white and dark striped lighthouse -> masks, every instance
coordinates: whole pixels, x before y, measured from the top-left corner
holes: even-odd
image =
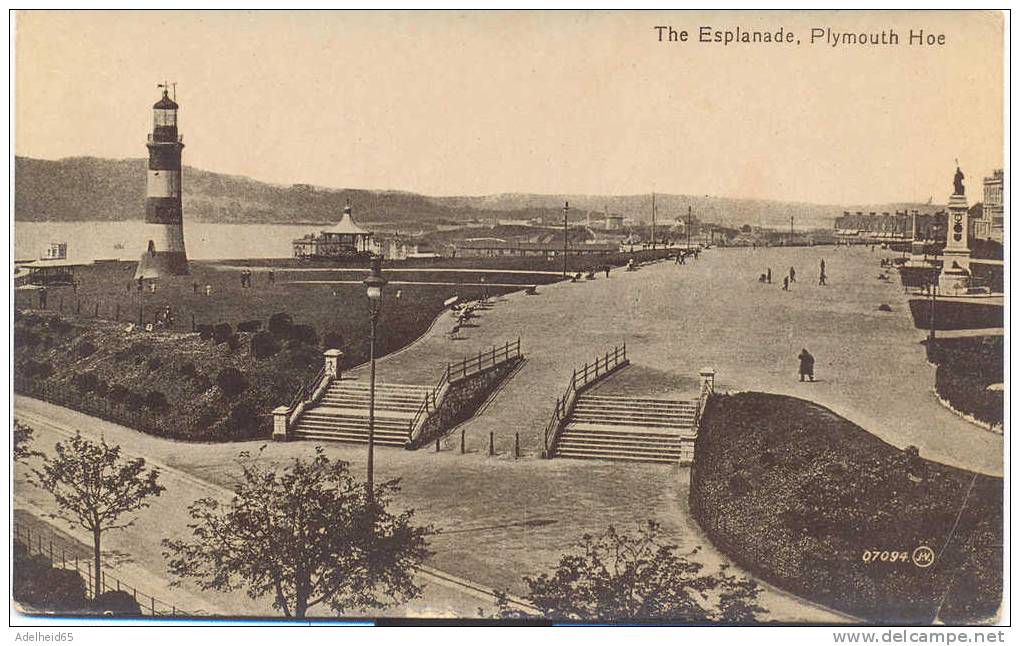
[[[187,275],[189,271],[183,233],[181,187],[181,154],[184,146],[178,133],[177,122],[178,104],[169,96],[168,89],[164,83],[162,98],[153,105],[153,131],[148,137],[147,145],[149,156],[146,187],[145,218],[145,246],[135,275],[136,279]]]

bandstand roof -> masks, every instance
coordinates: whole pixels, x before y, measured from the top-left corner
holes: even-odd
[[[339,222],[331,227],[323,230],[323,233],[357,235],[371,235],[371,233],[357,225],[352,218],[350,206],[346,206],[344,210],[343,214]]]

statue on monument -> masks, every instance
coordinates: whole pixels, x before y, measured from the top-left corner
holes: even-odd
[[[964,178],[964,175],[958,165],[956,171],[954,178],[954,195],[964,195],[964,186],[963,182]]]

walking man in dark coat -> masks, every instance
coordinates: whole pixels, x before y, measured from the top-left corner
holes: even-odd
[[[766,278],[766,282],[771,285],[771,280],[772,274],[770,266],[768,269],[767,267]]]
[[[800,381],[803,382],[806,375],[813,383],[813,378],[814,358],[806,349],[802,349],[801,353],[798,356],[800,363],[799,369]]]
[[[789,272],[789,280],[791,283],[796,281],[795,277],[796,273],[794,268],[791,265]]]

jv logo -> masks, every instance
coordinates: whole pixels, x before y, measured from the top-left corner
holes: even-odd
[[[914,550],[912,554],[912,561],[917,567],[924,568],[930,567],[934,563],[935,557],[933,550],[927,546],[921,545]]]

